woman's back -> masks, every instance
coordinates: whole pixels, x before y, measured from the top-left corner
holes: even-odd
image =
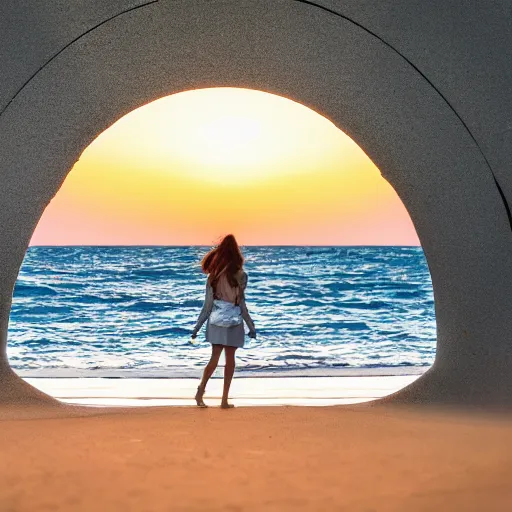
[[[225,273],[222,273],[219,277],[215,285],[215,298],[216,298],[233,303],[237,302],[237,298],[239,298],[239,288],[231,286]],[[243,290],[244,275],[245,273],[241,268],[235,276],[235,278]]]

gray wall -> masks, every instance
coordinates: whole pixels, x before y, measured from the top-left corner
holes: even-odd
[[[84,149],[100,133],[131,110],[160,97],[192,88],[230,86],[253,88],[285,96],[309,106],[329,118],[364,149],[399,194],[413,220],[428,261],[434,289],[438,335],[436,360],[433,368],[413,384],[387,401],[512,405],[511,286],[512,233],[506,198],[512,203],[512,149],[511,2],[421,2],[414,0],[349,1],[317,0],[326,9],[293,0],[171,0],[155,2],[85,1],[22,2],[11,0],[0,5],[0,227],[0,401],[41,400],[9,370],[5,349],[12,288],[32,233],[45,208]]]

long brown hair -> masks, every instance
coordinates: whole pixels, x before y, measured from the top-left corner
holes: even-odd
[[[235,276],[239,270],[243,267],[244,259],[238,244],[233,234],[228,234],[222,240],[217,247],[209,251],[202,260],[201,265],[203,272],[208,275],[208,279],[211,286],[215,291],[215,286],[221,273],[225,272],[227,278],[230,285],[234,288],[238,286],[238,282]]]

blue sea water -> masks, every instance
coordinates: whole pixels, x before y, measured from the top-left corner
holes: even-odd
[[[190,335],[203,303],[205,280],[198,264],[208,247],[30,247],[27,253],[15,288],[9,330],[8,356],[14,369],[45,371],[52,375],[56,370],[103,371],[131,370],[140,377],[154,370],[165,371],[168,376],[194,374],[207,362],[210,346],[204,341],[204,327],[193,344]],[[246,339],[246,347],[237,352],[238,371],[301,371],[350,367],[427,366],[433,362],[435,351],[435,316],[431,281],[423,251],[418,247],[369,247],[250,246],[243,248],[249,280],[246,296],[249,310],[256,324],[258,336],[256,340]]]

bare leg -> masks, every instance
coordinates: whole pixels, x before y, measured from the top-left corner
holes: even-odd
[[[235,366],[235,355],[236,347],[231,347],[225,346],[225,360],[226,358],[224,373],[224,381],[223,394],[221,404],[221,408],[229,408],[234,407],[233,405],[228,403],[229,391],[234,372]]]
[[[218,345],[212,344],[212,354],[210,360],[206,366],[204,370],[202,379],[196,393],[195,398],[197,405],[201,407],[207,407],[203,400],[203,396],[205,391],[206,385],[211,376],[217,367],[220,356],[224,347],[222,345]]]

